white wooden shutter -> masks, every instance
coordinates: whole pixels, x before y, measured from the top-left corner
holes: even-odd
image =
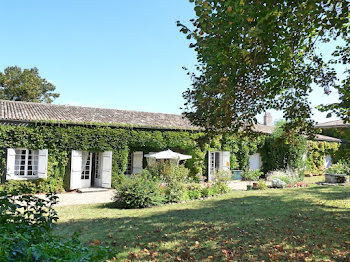
[[[6,180],[9,180],[14,179],[15,163],[15,158],[16,152],[15,154],[15,149],[9,148],[7,150],[7,167]]]
[[[329,168],[332,164],[332,157],[330,155],[326,155],[325,157],[324,166],[325,168]]]
[[[215,152],[212,152],[208,151],[208,180],[209,182],[212,181],[212,176],[214,175],[215,167]]]
[[[216,152],[215,159],[215,165],[218,165],[214,167],[216,168],[216,169],[220,171],[223,169],[223,161],[222,163],[223,156],[223,152],[219,151],[221,152]]]
[[[101,172],[102,186],[104,188],[111,188],[112,176],[112,151],[106,151],[102,153],[102,174]]]
[[[73,150],[71,156],[71,165],[70,184],[70,190],[77,189],[81,187],[81,183],[82,163],[82,151],[79,151]]]
[[[261,157],[260,153],[256,153],[252,155],[251,155],[249,159],[249,169],[254,170],[256,170],[261,169],[262,165]]]
[[[141,172],[143,168],[143,152],[141,151],[136,151],[138,152],[133,152],[133,156],[132,161],[133,161],[132,166],[132,174],[137,174],[141,173]]]
[[[222,159],[221,157],[222,165],[222,170],[229,171],[230,169],[230,153],[229,151],[226,151],[222,152]]]
[[[48,150],[46,149],[42,149],[44,150],[39,150],[38,165],[38,178],[46,179],[47,178],[48,162]]]
[[[156,159],[154,158],[147,158],[147,161],[148,165],[152,165],[156,163]],[[152,154],[156,152],[150,152],[147,154]]]

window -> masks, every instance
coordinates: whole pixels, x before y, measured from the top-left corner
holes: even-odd
[[[16,149],[15,152],[15,162],[14,175],[18,177],[34,177],[38,176],[38,166],[39,152],[36,150],[20,149]]]
[[[132,154],[133,153],[129,152],[127,162],[127,168],[125,172],[125,174],[130,175],[132,174],[132,157],[133,159]]]

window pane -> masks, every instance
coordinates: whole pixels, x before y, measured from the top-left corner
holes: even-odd
[[[15,156],[15,165],[14,167],[15,171],[15,175],[20,176],[27,176],[32,177],[37,174],[38,166],[38,155],[39,151],[37,150],[16,149],[18,150],[15,150],[16,155]]]

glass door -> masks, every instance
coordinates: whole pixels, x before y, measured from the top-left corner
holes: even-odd
[[[81,186],[82,188],[86,188],[91,187],[91,179],[92,161],[92,153],[88,152],[82,152],[82,165],[81,182]]]

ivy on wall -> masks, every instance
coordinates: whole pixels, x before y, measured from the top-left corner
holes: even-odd
[[[260,151],[262,157],[263,167],[263,172],[267,172],[273,170],[284,169],[289,168],[294,169],[303,167],[304,164],[303,157],[306,152],[306,147],[307,143],[305,138],[300,136],[288,137],[290,136],[279,135],[281,136],[273,136],[267,137],[263,146]]]
[[[44,180],[37,180],[28,182],[35,185],[35,190],[45,192],[52,190],[61,190],[69,188],[69,176],[70,168],[69,159],[72,150],[78,150],[96,152],[113,151],[112,168],[112,185],[119,183],[124,177],[124,173],[127,166],[127,157],[129,152],[138,151],[142,151],[145,153],[169,149],[184,153],[190,154],[194,157],[185,164],[191,169],[191,174],[203,173],[207,146],[203,142],[204,133],[189,131],[181,131],[137,130],[122,128],[114,128],[102,126],[92,126],[86,127],[82,126],[46,125],[18,126],[0,125],[0,151],[2,182],[4,182],[6,170],[6,149],[10,148],[49,149],[48,170],[48,178]],[[8,183],[24,183],[19,181],[11,181]]]
[[[230,135],[224,135],[222,141],[222,151],[231,151],[231,160],[230,158],[231,165],[231,169],[235,169],[248,170],[249,168],[249,156],[259,151],[260,148],[264,145],[266,137],[265,135],[256,134],[248,136]]]
[[[113,151],[112,166],[112,187],[123,181],[127,164],[128,152],[141,151],[147,153],[170,149],[178,152],[192,155],[192,159],[186,161],[186,166],[191,170],[191,175],[202,174],[207,174],[207,151],[231,151],[231,169],[240,169],[245,170],[249,168],[249,156],[257,152],[261,152],[265,171],[280,168],[295,163],[299,165],[299,161],[306,148],[306,139],[300,139],[293,142],[274,137],[256,134],[249,137],[229,134],[219,135],[209,138],[203,132],[174,130],[148,130],[99,126],[83,126],[44,124],[37,124],[28,126],[0,125],[0,157],[1,165],[0,169],[2,182],[4,182],[6,171],[6,148],[49,149],[48,168],[48,178],[44,180],[37,180],[29,182],[33,185],[33,191],[45,192],[69,188],[70,156],[72,150],[78,150],[96,152]],[[337,151],[331,149],[326,142],[320,149]],[[17,181],[10,181],[9,184],[24,183]],[[312,153],[312,160],[316,155],[316,149]],[[315,166],[319,164],[320,159],[316,159]]]
[[[306,171],[313,174],[318,174],[322,173],[324,169],[325,157],[326,155],[330,155],[334,161],[335,159],[336,161],[336,155],[339,149],[340,145],[337,143],[322,142],[308,141],[307,144],[307,150],[306,167]]]
[[[346,141],[344,142],[346,143],[342,143],[337,151],[334,156],[335,160],[336,161],[337,161],[341,160],[345,162],[349,162],[350,156],[350,128],[345,127],[343,128],[334,128],[326,129],[322,130],[322,134],[329,136],[340,138]]]

